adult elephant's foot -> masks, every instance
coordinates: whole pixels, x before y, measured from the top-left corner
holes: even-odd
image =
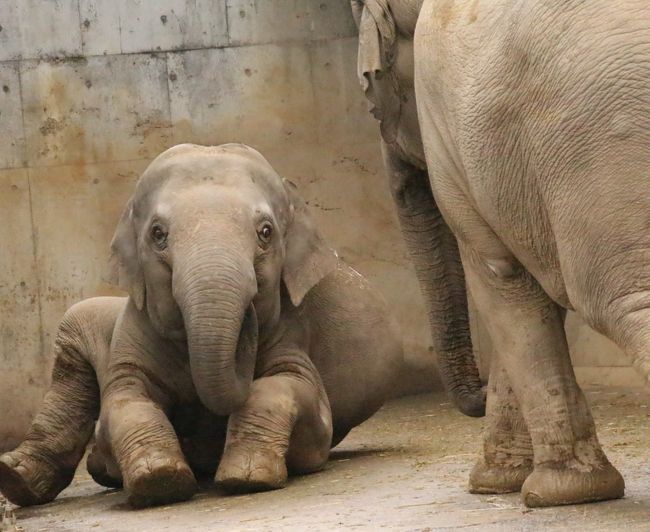
[[[470,473],[469,486],[470,493],[477,494],[502,494],[520,491],[526,479],[533,470],[532,464],[528,463],[516,465],[512,465],[501,463],[487,463],[482,456],[475,465]]]
[[[0,492],[12,503],[21,506],[29,506],[47,503],[55,499],[62,490],[69,485],[74,475],[75,467],[56,466],[49,462],[23,450],[19,446],[18,450],[0,455]]]
[[[219,487],[225,491],[233,493],[264,491],[282,488],[286,485],[288,475],[285,458],[271,450],[259,449],[248,449],[229,447],[225,452],[217,471],[216,480]]]
[[[109,472],[109,467],[107,458],[98,449],[96,444],[91,451],[87,459],[87,470],[95,482],[105,487],[112,488],[121,488],[123,484],[121,477],[118,472]]]
[[[561,469],[537,466],[524,483],[522,487],[522,498],[527,507],[540,507],[583,503],[601,501],[621,498],[624,494],[625,484],[622,476],[608,461],[607,463],[585,470],[567,467]]]
[[[133,507],[140,508],[189,500],[197,492],[197,483],[193,474],[186,462],[175,455],[162,451],[147,451],[130,463],[128,469],[124,474],[125,488],[129,494],[128,501]]]

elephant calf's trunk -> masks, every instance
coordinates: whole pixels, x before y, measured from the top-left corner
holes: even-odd
[[[208,409],[219,415],[228,415],[241,406],[247,399],[254,372],[257,349],[258,325],[255,309],[251,301],[256,291],[255,276],[251,266],[246,267],[244,261],[236,265],[229,260],[220,265],[212,265],[208,268],[195,267],[185,274],[186,282],[181,290],[182,282],[175,284],[175,292],[183,295],[176,298],[182,311],[187,334],[192,376],[199,397]]]

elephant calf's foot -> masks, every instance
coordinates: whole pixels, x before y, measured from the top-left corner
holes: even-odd
[[[539,507],[585,503],[615,499],[623,497],[625,485],[621,475],[609,462],[590,469],[586,471],[568,467],[558,469],[540,466],[536,467],[524,483],[522,487],[522,498],[527,507]]]
[[[0,456],[0,491],[8,500],[17,505],[24,506],[43,504],[54,500],[61,491],[71,483],[76,467],[56,467],[48,461],[34,457],[18,449]]]
[[[217,471],[216,480],[220,488],[230,493],[264,491],[282,488],[286,485],[288,475],[285,457],[264,448],[252,449],[231,449],[225,453]]]
[[[197,483],[189,466],[181,459],[168,453],[155,452],[148,452],[131,463],[128,473],[125,473],[125,487],[129,495],[128,500],[133,507],[139,508],[189,500],[197,492]]]
[[[87,459],[87,470],[95,482],[107,488],[122,488],[123,484],[121,477],[118,475],[111,475],[108,470],[107,458],[94,446]]]

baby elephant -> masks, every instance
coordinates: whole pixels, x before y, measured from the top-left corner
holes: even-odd
[[[142,175],[120,221],[112,243],[111,274],[115,283],[129,292],[129,298],[94,298],[73,306],[64,317],[58,333],[52,386],[25,440],[15,451],[0,456],[0,491],[15,504],[28,505],[50,502],[70,483],[99,415],[96,446],[88,460],[89,471],[99,483],[110,486],[124,485],[133,506],[145,506],[187,499],[195,493],[197,478],[216,475],[217,482],[229,491],[273,489],[285,485],[288,472],[307,473],[324,467],[330,448],[382,406],[404,356],[384,301],[359,274],[340,260],[324,241],[291,183],[284,181],[258,152],[242,144],[215,146],[179,145],[159,155]]]

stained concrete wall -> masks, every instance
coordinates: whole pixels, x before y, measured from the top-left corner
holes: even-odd
[[[12,446],[37,408],[50,376],[52,336],[65,309],[82,298],[116,292],[101,281],[112,229],[139,173],[156,154],[173,144],[190,141],[209,145],[239,140],[260,149],[280,172],[298,184],[323,231],[342,257],[371,279],[386,296],[403,329],[408,365],[399,380],[401,388],[413,390],[436,381],[422,301],[399,234],[380,161],[376,125],[369,115],[355,76],[357,42],[348,0],[3,0],[0,4],[0,222],[3,243],[0,260],[0,448]],[[609,345],[579,325],[572,325],[576,362],[586,380],[628,382],[635,376]],[[480,352],[490,351],[484,332],[477,335]],[[618,366],[607,372],[594,366]]]

